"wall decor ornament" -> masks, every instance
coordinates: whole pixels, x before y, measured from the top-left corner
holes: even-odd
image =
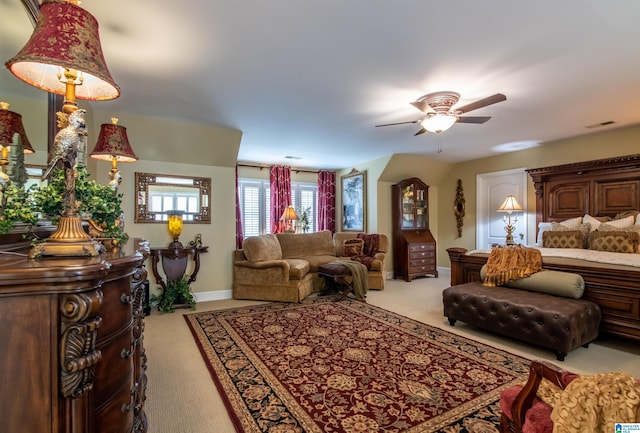
[[[342,231],[366,232],[366,171],[359,172],[354,168],[350,173],[341,177],[342,219]]]
[[[456,197],[454,203],[454,213],[456,218],[457,226],[457,236],[459,239],[462,235],[463,221],[465,214],[465,202],[464,193],[462,185],[461,179],[457,179]]]

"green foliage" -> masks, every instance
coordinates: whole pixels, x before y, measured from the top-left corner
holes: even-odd
[[[186,275],[180,279],[166,282],[167,289],[163,294],[150,296],[150,304],[153,308],[157,306],[160,312],[175,312],[175,303],[182,304],[187,304],[190,308],[195,310],[196,304],[193,294],[191,293],[189,279]]]
[[[121,207],[122,195],[113,190],[109,185],[100,184],[93,180],[89,180],[89,174],[85,166],[77,166],[78,174],[75,185],[79,214],[91,214],[91,219],[97,223],[103,231],[105,237],[123,240],[126,236],[121,228],[119,219],[123,212]],[[55,220],[63,213],[63,197],[65,189],[65,183],[64,170],[57,168],[49,179],[47,186],[31,188],[30,192],[32,196],[35,210]]]
[[[29,193],[22,187],[12,183],[13,184],[9,185],[4,193],[3,202],[4,206],[0,215],[0,234],[7,233],[13,227],[15,222],[21,222],[29,224],[34,224],[38,220],[37,215],[33,210],[31,201],[29,197]]]
[[[302,210],[303,211],[298,210],[299,219],[298,222],[299,226],[304,233],[306,233],[309,229],[310,222],[309,219],[309,215],[311,211],[311,207],[308,207]]]

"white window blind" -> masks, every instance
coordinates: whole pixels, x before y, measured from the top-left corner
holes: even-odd
[[[268,180],[243,178],[238,180],[238,184],[241,216],[243,227],[244,237],[255,236],[267,233],[271,233],[270,220],[270,185]],[[302,183],[292,182],[291,186],[292,198],[292,203],[299,217],[304,210],[307,210],[309,223],[308,232],[315,232],[317,226],[316,222],[317,206],[317,185],[310,183]]]

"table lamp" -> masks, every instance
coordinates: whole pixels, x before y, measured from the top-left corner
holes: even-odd
[[[512,195],[508,195],[505,200],[502,204],[497,210],[499,212],[505,212],[508,214],[503,216],[503,220],[505,224],[506,238],[506,245],[514,245],[513,232],[515,231],[515,227],[512,223],[517,223],[517,216],[515,216],[512,222],[511,216],[512,212],[517,211],[522,211],[523,207],[517,202],[516,198]]]
[[[284,222],[284,233],[295,233],[295,223],[298,219],[298,217],[293,207],[294,206],[289,205],[284,211],[280,219],[280,220]]]
[[[168,229],[170,234],[173,238],[173,240],[168,247],[174,249],[180,249],[184,247],[179,240],[179,235],[181,234],[183,226],[183,216],[184,212],[180,211],[167,211],[168,221]]]
[[[63,112],[57,115],[65,127],[72,120],[84,123],[81,115],[73,118],[72,114],[78,109],[76,98],[96,101],[115,99],[120,95],[120,90],[108,71],[100,44],[97,21],[90,13],[78,6],[77,0],[48,2],[42,3],[34,32],[24,47],[11,59],[6,62],[7,68],[18,78],[31,85],[51,93],[64,95]],[[65,172],[64,210],[56,231],[46,241],[36,245],[30,253],[31,258],[43,255],[64,256],[97,256],[101,249],[100,244],[93,241],[83,228],[78,212],[75,194],[75,167],[79,145],[67,146],[66,153],[62,153],[61,144],[65,143],[56,136],[54,154],[59,153]],[[52,158],[50,165],[58,162]]]
[[[126,128],[118,124],[118,118],[111,118],[112,124],[102,124],[99,136],[95,147],[89,156],[93,159],[111,161],[112,167],[109,174],[110,180],[109,185],[116,189],[120,183],[121,179],[117,166],[117,162],[134,162],[138,159],[132,149],[127,136]]]
[[[9,104],[5,102],[0,102],[0,147],[1,153],[0,164],[2,172],[6,174],[9,162],[8,155],[10,147],[14,142],[15,134],[18,134],[24,154],[32,154],[36,152],[31,145],[26,135],[22,121],[21,115],[9,110]]]

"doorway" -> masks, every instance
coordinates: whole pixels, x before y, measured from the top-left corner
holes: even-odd
[[[504,212],[497,212],[498,207],[503,203],[507,195],[513,194],[524,210],[520,212],[512,212],[511,222],[515,227],[513,234],[515,244],[527,245],[527,174],[524,168],[513,169],[477,175],[477,214],[476,249],[490,249],[493,244],[505,244],[506,239],[505,222],[502,218],[508,215]]]

